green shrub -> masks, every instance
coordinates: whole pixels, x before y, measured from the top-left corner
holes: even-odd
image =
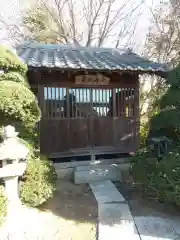
[[[140,151],[136,156],[132,158],[132,162],[131,171],[135,181],[144,195],[153,200],[154,199],[159,201],[168,202],[176,205],[180,208],[180,147],[173,150],[165,155],[162,159],[158,159],[153,156],[153,152],[145,148]]]
[[[2,133],[3,127],[10,124],[14,126],[20,137],[26,141],[30,147],[32,153],[29,158],[28,163],[27,170],[22,179],[21,197],[24,203],[26,203],[32,206],[38,206],[44,202],[53,195],[54,189],[55,191],[56,174],[54,169],[50,162],[43,156],[38,156],[36,152],[39,148],[39,141],[36,127],[41,115],[41,114],[36,97],[31,90],[27,81],[27,67],[14,52],[0,45],[0,69],[2,70],[0,74],[0,142],[2,139]]]
[[[31,90],[27,81],[27,67],[14,52],[0,45],[0,69],[3,70],[0,74],[0,142],[2,139],[2,133],[3,127],[10,124],[14,126],[17,132],[19,132],[19,137],[26,141],[30,148],[32,153],[30,155],[26,172],[21,180],[21,197],[24,203],[26,203],[32,206],[37,206],[45,202],[48,198],[52,197],[55,188],[56,174],[54,169],[50,162],[43,156],[38,156],[36,152],[39,150],[39,141],[36,127],[41,115],[41,114],[36,97]]]
[[[57,176],[54,168],[50,161],[45,157],[41,155],[42,156],[35,156],[35,154],[31,154],[31,155],[28,161],[27,169],[23,177],[23,180],[21,184],[21,198],[24,203],[34,207],[41,205],[43,203],[53,196],[54,190],[55,192],[55,187]]]
[[[1,184],[0,186],[0,225],[1,225],[5,218],[7,213],[7,200],[5,196],[4,189],[4,188]]]
[[[32,129],[30,128],[25,128],[19,123],[15,123],[14,125],[17,132],[19,132],[18,137],[22,138],[23,139],[30,145],[35,149],[35,148],[39,149],[39,140],[40,134],[38,129],[37,126]],[[1,136],[1,131],[0,134]]]

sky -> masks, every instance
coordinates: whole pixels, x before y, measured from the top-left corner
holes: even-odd
[[[141,6],[140,10],[141,14],[138,18],[136,30],[134,36],[133,42],[131,44],[135,46],[133,46],[137,51],[141,51],[147,34],[150,26],[151,24],[151,14],[149,9],[153,6],[153,8],[160,3],[160,0],[144,0],[144,2]],[[0,15],[3,16],[5,21],[9,22],[16,23],[20,21],[21,15],[21,11],[29,6],[32,1],[37,1],[35,0],[11,0],[5,1],[1,0],[0,1],[2,1],[1,4]],[[5,30],[0,30],[0,42],[5,41],[6,44],[8,42],[7,38],[7,34]],[[111,48],[112,43],[112,39],[108,42],[107,40],[106,45]],[[134,5],[135,4],[139,4],[142,0],[133,0]],[[116,2],[119,4],[120,0]],[[121,4],[122,2],[126,0],[121,0]],[[3,39],[6,38],[6,41]]]

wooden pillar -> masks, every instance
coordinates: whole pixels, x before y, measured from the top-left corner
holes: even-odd
[[[96,147],[94,145],[95,140],[94,142],[95,138],[94,140],[94,124],[95,118],[94,120],[92,112],[93,108],[93,90],[94,89],[90,88],[90,103],[91,107],[90,120],[90,126],[89,124],[90,128],[90,132],[89,130],[90,134],[90,144],[92,147],[92,148]],[[91,156],[91,160],[95,160],[95,158],[93,154]]]
[[[117,124],[117,118],[118,120],[117,112],[116,103],[117,105],[116,100],[116,89],[113,88],[112,91],[112,107],[113,105],[112,113],[113,129],[113,143],[115,147],[118,143],[117,136],[117,132],[118,132],[116,128]]]
[[[117,113],[116,104],[116,89],[113,88],[112,93],[112,98],[113,104],[112,102],[113,106],[113,110],[112,108],[113,114],[112,113],[113,118],[116,117],[117,117]]]
[[[40,84],[42,85],[39,84],[38,87],[38,100],[39,106],[41,110],[42,115],[42,119],[44,117],[45,109],[45,102],[44,89],[44,85]]]
[[[67,124],[68,122],[67,127],[67,142],[69,147],[69,151],[70,150],[72,146],[71,141],[71,126],[70,128],[71,120],[72,120],[71,117],[71,110],[70,101],[69,97],[70,99],[69,93],[70,95],[69,90],[69,88],[66,88],[66,101],[67,99],[66,106],[66,111],[65,109],[66,113],[66,116],[65,116],[67,119]]]
[[[139,76],[137,76],[137,81],[135,89],[134,100],[134,112],[135,122],[136,126],[134,131],[135,135],[134,138],[135,136],[135,143],[136,149],[138,149],[140,145],[140,91],[139,80]]]

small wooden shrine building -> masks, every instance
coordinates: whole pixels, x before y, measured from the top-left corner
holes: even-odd
[[[40,124],[40,147],[42,153],[55,157],[79,155],[114,153],[124,153],[135,152],[139,146],[139,75],[144,73],[155,74],[165,77],[167,73],[167,68],[160,64],[152,62],[139,56],[128,49],[91,48],[68,45],[40,44],[25,44],[17,47],[17,52],[20,57],[28,66],[28,80],[34,92],[37,96],[42,113],[42,118]]]

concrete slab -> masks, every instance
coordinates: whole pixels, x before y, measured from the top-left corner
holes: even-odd
[[[105,180],[118,181],[122,181],[121,174],[121,172],[119,168],[115,166],[111,167],[113,166],[103,165],[105,166],[97,167],[89,167],[91,166],[77,167],[82,170],[75,170],[74,175],[74,181],[76,184],[87,183],[91,182],[92,181],[100,181]]]
[[[138,229],[138,231],[142,240],[179,240],[180,238],[180,220],[178,224],[177,221],[175,221],[165,218],[149,216],[143,217],[135,217],[134,220],[136,225]]]
[[[104,204],[100,204],[99,207],[99,214],[98,235],[98,239],[101,240],[107,240],[111,239],[116,240],[122,239],[120,240],[140,240],[139,235],[138,233],[131,214],[129,208],[128,204],[120,203],[115,204],[115,203],[110,204],[112,203],[106,204],[108,203]]]
[[[107,180],[106,181],[102,181],[89,183],[89,184],[94,195],[98,203],[98,204],[116,202],[125,202],[125,200],[124,198],[119,192],[115,186],[111,181]]]

